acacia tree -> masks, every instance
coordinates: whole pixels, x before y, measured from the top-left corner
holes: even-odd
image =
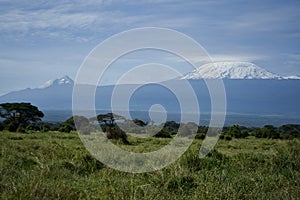
[[[90,121],[98,121],[103,131],[106,132],[108,140],[109,139],[120,139],[122,140],[124,144],[129,144],[126,133],[121,129],[119,128],[115,122],[117,120],[124,120],[126,119],[122,116],[112,113],[108,113],[106,114],[101,114],[96,117],[90,118]]]
[[[122,116],[112,113],[109,113],[105,114],[99,114],[96,118],[96,119],[100,124],[103,123],[107,126],[112,127],[114,127],[116,125],[115,122],[117,120],[124,120],[126,119]],[[95,118],[92,118],[92,120],[95,120]]]
[[[0,117],[5,119],[3,122],[5,126],[7,126],[10,131],[14,132],[18,130],[19,129],[25,128],[28,124],[36,122],[41,120],[44,116],[43,112],[39,110],[36,106],[31,105],[31,103],[2,103],[4,104],[0,104]]]

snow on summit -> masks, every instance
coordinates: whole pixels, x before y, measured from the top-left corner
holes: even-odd
[[[73,80],[69,77],[67,76],[65,76],[59,79],[57,79],[53,82],[56,83],[59,85],[72,84],[73,84]]]
[[[181,79],[222,79],[220,78],[229,79],[285,79],[285,78],[261,68],[256,65],[252,63],[246,62],[213,62],[215,63],[210,63],[203,65],[191,72],[182,77]]]
[[[73,85],[74,82],[73,81],[69,76],[65,76],[54,80],[50,80],[46,82],[37,88],[41,89],[49,87],[55,85]]]

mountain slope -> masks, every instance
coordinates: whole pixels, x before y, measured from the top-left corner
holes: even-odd
[[[300,109],[299,105],[300,99],[300,80],[290,79],[284,79],[273,74],[260,69],[250,64],[250,71],[240,70],[240,65],[232,70],[237,73],[235,77],[230,70],[218,75],[231,78],[224,79],[224,84],[226,92],[227,104],[227,112],[249,114],[271,114],[300,115]],[[72,106],[72,96],[74,81],[66,76],[52,81],[50,81],[42,87],[31,89],[27,89],[10,93],[0,97],[0,103],[9,102],[30,102],[35,105],[44,110],[71,110]],[[166,88],[157,84],[150,84],[143,86],[134,92],[130,100],[129,105],[130,110],[143,111],[148,110],[153,104],[162,104],[168,112],[176,113],[180,112],[180,106],[175,94]],[[190,76],[186,77],[193,88],[198,99],[201,112],[210,112],[210,96],[204,80]],[[111,106],[111,98],[115,86],[102,86],[96,88],[95,101],[95,109],[110,110]],[[135,85],[120,85],[121,89],[120,102],[128,102],[124,98]],[[166,83],[173,88],[182,88],[182,84],[186,84],[186,81],[180,80],[171,80]],[[87,96],[84,92],[94,91],[91,85],[82,85],[82,97]],[[182,90],[178,90],[181,94],[189,100],[189,92]],[[128,109],[121,104],[117,109],[124,110]],[[85,110],[85,102],[82,102],[82,109]],[[208,76],[216,78],[216,76]],[[244,79],[239,78],[244,76]]]
[[[23,90],[11,92],[7,94],[0,97],[0,102],[30,102],[34,104],[43,109],[71,109],[72,95],[73,85],[74,83],[72,79],[67,76],[57,79],[49,81],[42,85],[37,88],[32,89],[28,88]]]
[[[278,75],[270,72],[264,69],[259,67],[252,63],[246,62],[217,62],[213,63],[210,63],[203,65],[200,67],[182,77],[181,79],[299,79],[299,76],[283,77]]]

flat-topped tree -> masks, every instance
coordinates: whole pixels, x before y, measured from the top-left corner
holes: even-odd
[[[101,114],[96,117],[91,118],[90,121],[94,121],[96,120],[100,124],[103,131],[106,132],[108,140],[109,139],[121,139],[125,144],[129,144],[126,133],[116,125],[115,121],[118,120],[125,120],[126,118],[122,116],[112,113],[108,113],[106,114]]]
[[[125,120],[125,116],[124,118],[123,116],[112,113],[109,113],[105,114],[100,114],[96,117],[91,118],[90,120],[93,121],[97,121],[101,124],[103,124],[103,122],[106,126],[113,127],[116,125],[115,122],[117,120]]]
[[[2,103],[4,104],[0,104],[0,117],[4,118],[5,119],[3,123],[8,127],[10,131],[14,132],[21,129],[26,127],[28,124],[40,121],[44,116],[43,112],[39,110],[36,106],[31,105],[31,103]]]

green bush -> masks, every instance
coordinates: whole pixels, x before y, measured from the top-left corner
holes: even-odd
[[[45,124],[43,124],[41,128],[42,133],[43,132],[47,132],[51,130],[51,127],[49,125]]]
[[[225,135],[224,139],[225,137],[225,140],[229,141],[233,139],[232,138],[230,135]]]
[[[205,139],[206,135],[205,133],[199,132],[198,132],[195,137],[195,139],[201,139],[201,140]]]
[[[17,124],[13,122],[10,123],[5,126],[5,130],[8,130],[10,132],[16,132],[18,128]]]
[[[115,126],[116,127],[108,127],[106,128],[107,138],[110,139],[121,139],[121,141],[125,144],[129,144],[129,141],[127,140],[127,136],[125,132],[121,129],[119,127]]]
[[[5,127],[3,123],[0,122],[0,131],[3,131]]]
[[[281,133],[280,137],[283,139],[290,139],[290,140],[294,138],[300,137],[300,131],[296,130],[291,130]]]
[[[73,126],[72,128],[72,126],[68,124],[65,124],[61,126],[58,130],[58,131],[62,132],[69,133],[74,130],[75,130]]]
[[[161,130],[156,134],[153,136],[160,138],[172,138],[171,134],[169,133],[171,132],[169,132],[164,129]]]
[[[241,127],[238,125],[234,125],[230,127],[227,127],[223,128],[223,131],[220,136],[220,139],[231,140],[233,138],[245,138],[249,136],[249,132],[247,128],[245,127]]]
[[[279,129],[271,125],[266,125],[262,128],[257,128],[254,133],[254,136],[258,138],[268,138],[277,139],[281,138],[280,134]]]
[[[221,133],[219,137],[219,139],[223,139],[221,140],[225,139],[225,135]]]
[[[241,138],[245,138],[249,136],[250,135],[248,130],[242,130],[241,133]]]
[[[28,131],[40,131],[40,127],[38,125],[34,124],[30,124],[26,126],[25,130]]]
[[[16,132],[21,133],[25,133],[26,132],[26,128],[25,130],[22,126],[19,126],[16,131]]]

